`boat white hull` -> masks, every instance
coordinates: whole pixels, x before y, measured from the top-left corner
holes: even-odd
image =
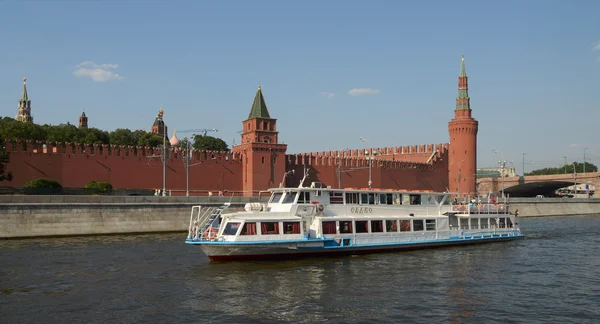
[[[191,244],[199,245],[205,254],[213,261],[253,260],[303,258],[308,257],[350,255],[400,251],[452,246],[476,244],[509,241],[522,238],[520,234],[514,236],[490,237],[454,238],[434,241],[412,242],[407,242],[392,244],[357,245],[345,246],[335,246],[327,245],[326,240],[311,240],[296,242],[274,243],[243,243],[245,244],[222,242],[187,242]]]

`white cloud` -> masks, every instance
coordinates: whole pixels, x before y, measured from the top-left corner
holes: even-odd
[[[348,94],[352,96],[369,95],[376,95],[380,93],[381,92],[379,89],[367,88],[353,88],[348,91]]]
[[[327,92],[320,92],[319,94],[326,96],[328,97],[326,98],[332,98],[336,96],[336,94],[335,93]]]
[[[600,42],[598,42],[593,48],[593,50],[600,51]]]
[[[117,74],[114,70],[118,69],[118,64],[98,64],[92,61],[84,61],[76,66],[76,68],[73,72],[74,75],[79,78],[88,77],[95,81],[99,82],[103,82],[113,80],[122,80],[123,78],[121,75]]]

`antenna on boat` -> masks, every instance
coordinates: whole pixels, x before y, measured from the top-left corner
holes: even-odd
[[[309,174],[310,170],[305,166],[304,167],[304,175],[298,187],[298,188],[302,188],[303,186],[304,181],[305,181]]]
[[[281,188],[285,187],[285,181],[286,177],[294,174],[295,172],[295,170],[291,170],[286,172],[285,172],[283,176],[282,181],[279,186],[279,188]]]

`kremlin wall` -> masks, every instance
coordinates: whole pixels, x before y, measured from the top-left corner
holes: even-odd
[[[260,86],[257,91],[248,118],[242,121],[241,145],[233,146],[231,152],[220,152],[192,150],[189,171],[189,183],[190,195],[207,195],[209,191],[215,194],[220,191],[230,194],[249,196],[257,195],[259,191],[278,186],[283,180],[287,186],[297,187],[307,168],[310,172],[304,186],[316,181],[333,188],[368,188],[370,170],[373,188],[462,192],[462,196],[475,194],[476,142],[478,123],[472,118],[466,72],[463,58],[459,80],[459,92],[456,101],[455,117],[449,123],[450,144],[430,144],[367,149],[287,154],[287,145],[278,143],[277,120],[271,117]],[[90,181],[108,181],[117,189],[157,189],[163,187],[163,169],[161,149],[144,147],[105,145],[85,145],[74,143],[49,143],[6,140],[5,145],[10,154],[7,170],[13,173],[13,180],[0,185],[21,188],[27,181],[38,178],[57,180],[65,188],[81,188]],[[185,195],[187,175],[186,168],[187,151],[174,145],[167,156],[166,177],[166,188],[174,195]],[[24,94],[19,104],[19,114],[16,119],[25,122],[32,122],[30,101],[24,87]],[[161,109],[151,130],[165,136],[166,127]],[[87,116],[82,114],[79,125],[87,127]],[[170,142],[178,144],[175,134]]]

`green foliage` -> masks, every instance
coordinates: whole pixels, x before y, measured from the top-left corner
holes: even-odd
[[[55,189],[62,188],[62,187],[57,181],[48,179],[40,178],[36,179],[34,179],[27,182],[24,186],[24,188],[41,189]]]
[[[526,176],[543,175],[563,174],[568,173],[574,173],[574,169],[576,173],[584,173],[584,164],[582,163],[574,162],[574,163],[559,167],[551,168],[546,168],[535,170],[531,172],[525,174]],[[586,162],[585,165],[585,172],[598,172],[598,167],[592,163]]]
[[[113,186],[108,182],[101,182],[91,181],[85,185],[84,188],[87,189],[91,189],[100,193],[108,193],[112,191],[113,190]]]
[[[130,146],[142,146],[153,147],[162,146],[164,139],[158,134],[141,130],[117,129],[111,132],[104,131],[96,128],[80,128],[69,123],[56,125],[39,125],[32,123],[26,123],[17,121],[13,118],[8,117],[0,118],[0,136],[7,140],[25,140],[68,143],[89,144],[106,144]],[[205,150],[228,151],[227,145],[223,140],[209,136],[203,136],[199,135],[195,137],[194,148]]]
[[[5,169],[6,164],[9,162],[10,154],[10,153],[6,151],[6,149],[4,145],[4,140],[1,134],[0,135],[0,182],[6,180],[11,181],[12,179],[12,175],[10,172],[6,172]]]
[[[210,136],[196,135],[194,139],[193,148],[200,150],[221,151],[229,151],[228,145],[221,139]]]

